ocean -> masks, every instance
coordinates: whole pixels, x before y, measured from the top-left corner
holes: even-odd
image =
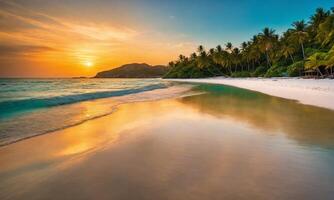
[[[146,95],[134,98],[127,98],[134,94],[170,87],[171,83],[158,79],[68,79],[0,79],[0,146],[34,136],[46,133],[79,124],[87,120],[112,113],[115,108],[115,105],[125,101],[128,102],[133,100],[140,101],[140,98],[148,98]],[[122,97],[122,100],[114,101],[98,101],[109,97]],[[95,109],[90,109],[92,103]],[[156,98],[152,96],[149,98]]]

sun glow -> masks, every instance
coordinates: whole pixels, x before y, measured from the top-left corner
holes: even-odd
[[[0,66],[11,65],[5,69],[0,69],[0,76],[26,76],[39,77],[43,76],[58,77],[91,76],[95,75],[99,71],[108,70],[111,66],[116,67],[127,63],[140,62],[146,62],[152,64],[161,64],[166,63],[181,53],[188,55],[197,46],[188,41],[185,41],[177,36],[169,37],[175,34],[169,34],[165,37],[158,31],[151,30],[147,31],[140,24],[124,21],[119,22],[111,17],[106,17],[107,21],[102,21],[98,18],[94,18],[95,15],[82,17],[81,15],[77,17],[73,16],[68,18],[62,15],[62,9],[58,11],[51,16],[47,13],[42,13],[37,9],[36,11],[19,7],[11,3],[4,2],[6,9],[2,9],[2,1],[0,0],[0,24],[10,28],[10,32],[0,29],[0,41],[6,41],[5,43],[1,42],[0,47]],[[163,51],[159,50],[161,46],[165,47]],[[174,49],[178,49],[177,53]]]
[[[86,61],[82,64],[85,64],[83,65],[87,67],[91,67],[95,64],[91,61]]]

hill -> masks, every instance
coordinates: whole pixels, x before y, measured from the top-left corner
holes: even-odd
[[[168,67],[160,65],[154,66],[149,65],[145,63],[134,63],[130,64],[126,64],[121,66],[120,67],[105,71],[99,72],[96,74],[95,78],[155,78],[162,77],[168,71]]]

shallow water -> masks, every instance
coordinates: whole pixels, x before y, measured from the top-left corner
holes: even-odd
[[[203,94],[157,101],[123,104],[113,114],[62,130],[23,141],[0,148],[0,199],[177,199],[334,199],[334,127],[333,123],[334,111],[300,104],[294,101],[273,97],[267,95],[231,87],[212,85],[201,85],[194,90]]]
[[[0,146],[31,137],[79,124],[85,121],[112,113],[115,105],[123,102],[128,101],[127,97],[136,94],[170,87],[172,85],[164,81],[157,79],[0,79]],[[123,97],[122,101],[111,101],[100,103],[97,101],[111,97]],[[136,100],[140,100],[138,96]]]

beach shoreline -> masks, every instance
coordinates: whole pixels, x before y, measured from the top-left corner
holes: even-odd
[[[186,196],[189,200],[206,199],[227,199],[231,198],[246,199],[267,199],[275,195],[283,199],[315,199],[320,196],[324,200],[333,196],[332,181],[334,176],[331,163],[334,163],[333,145],[333,111],[316,107],[303,105],[292,101],[238,88],[213,85],[203,85],[186,95],[195,84],[175,84],[171,87],[129,95],[125,97],[113,97],[113,101],[124,100],[112,114],[86,121],[80,124],[7,145],[0,148],[0,199],[23,199],[27,196],[33,199],[65,199],[69,195],[79,199],[136,199],[182,199]],[[111,99],[88,101],[85,111],[105,109]],[[77,109],[71,106],[66,109]]]
[[[316,106],[329,109],[334,110],[334,80],[326,79],[312,79],[290,78],[234,78],[216,77],[214,78],[188,79],[167,79],[174,82],[199,83],[218,84],[231,86],[250,90],[259,92],[273,96],[294,100],[295,100],[303,104],[309,105]]]

